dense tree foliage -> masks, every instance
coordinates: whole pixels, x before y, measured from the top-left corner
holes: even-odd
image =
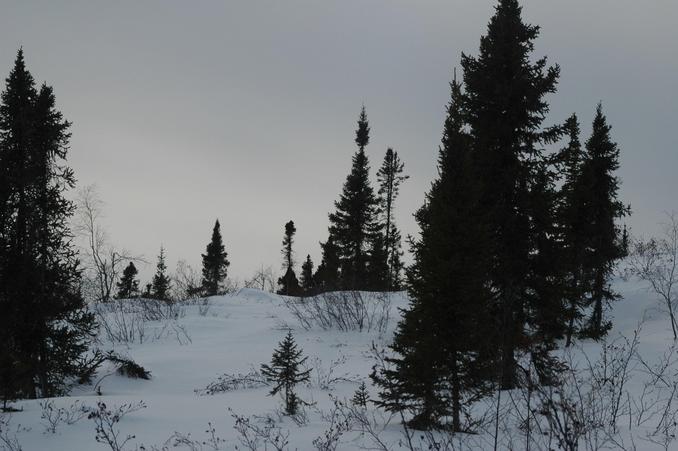
[[[298,349],[291,331],[288,332],[283,341],[279,343],[278,347],[274,352],[270,364],[261,364],[261,373],[266,379],[272,383],[272,388],[270,392],[272,396],[282,392],[285,403],[285,413],[288,415],[295,415],[300,405],[303,401],[298,397],[294,391],[294,387],[298,384],[309,380],[311,369],[303,370],[302,368],[308,357],[302,358],[303,351]]]
[[[227,269],[230,263],[227,259],[227,255],[220,230],[220,224],[217,219],[214,226],[210,243],[206,247],[206,252],[202,256],[202,261],[203,265],[202,272],[202,290],[205,296],[213,296],[219,294],[223,288],[223,284],[227,275]]]
[[[24,62],[23,52],[19,50],[14,67],[7,78],[0,105],[0,368],[0,387],[4,401],[19,397],[46,397],[59,395],[66,389],[68,378],[78,376],[81,370],[80,357],[85,352],[94,329],[93,316],[85,308],[80,291],[80,269],[71,241],[69,222],[75,207],[64,195],[76,184],[73,171],[64,164],[68,149],[70,124],[55,107],[55,98],[51,87],[44,84],[38,89]]]
[[[152,280],[152,283],[150,289],[151,297],[159,300],[170,301],[170,290],[171,280],[167,272],[167,267],[165,261],[165,250],[163,246],[161,246],[156,266],[156,272]]]
[[[394,221],[395,202],[399,193],[400,185],[410,177],[404,174],[404,165],[399,156],[392,148],[388,148],[385,155],[382,165],[377,173],[377,177],[379,184],[379,189],[378,193],[382,215],[382,223],[384,249],[387,259],[386,290],[399,290],[401,286],[402,271],[403,269],[401,243],[401,235]]]
[[[280,287],[278,294],[293,296],[301,295],[301,290],[298,279],[294,270],[293,244],[294,240],[294,236],[296,232],[296,228],[293,221],[290,221],[285,224],[285,228],[282,253],[284,258],[283,268],[284,272],[283,276],[278,279],[278,283]]]
[[[117,284],[118,291],[117,296],[118,299],[128,299],[139,295],[139,282],[137,278],[138,271],[132,261],[125,268],[121,277]]]
[[[616,222],[629,211],[618,199],[618,149],[610,137],[610,129],[599,105],[585,150],[580,147],[578,119],[573,115],[562,125],[547,127],[542,125],[549,110],[546,95],[555,92],[560,67],[548,67],[545,58],[533,60],[532,53],[540,27],[524,24],[518,0],[500,0],[481,43],[478,57],[462,55],[463,83],[454,82],[438,162],[439,175],[428,192],[424,206],[416,213],[421,235],[412,242],[413,265],[407,270],[407,283],[411,301],[398,326],[386,365],[371,375],[381,390],[379,404],[389,410],[414,412],[411,425],[418,428],[438,427],[448,417],[455,432],[464,428],[460,420],[469,404],[492,388],[511,389],[520,384],[518,361],[522,359],[534,367],[542,384],[552,382],[562,365],[551,353],[562,337],[568,346],[576,334],[600,339],[610,326],[603,318],[604,305],[617,297],[609,285],[615,262],[625,254],[625,236]],[[549,153],[546,148],[566,136],[566,144],[559,152]]]
[[[407,274],[411,304],[404,312],[391,346],[397,356],[388,360],[392,368],[372,376],[382,388],[380,405],[390,410],[407,410],[416,413],[410,424],[417,428],[427,428],[438,425],[439,418],[452,416],[454,431],[461,431],[461,418],[464,407],[486,389],[491,358],[486,339],[491,324],[490,309],[491,294],[483,278],[489,266],[489,230],[486,226],[486,217],[480,206],[480,184],[474,173],[470,136],[464,130],[461,84],[454,81],[438,162],[439,175],[426,197],[426,202],[415,216],[421,229],[420,238],[412,244],[414,262]]]
[[[331,241],[336,247],[339,264],[339,286],[344,289],[365,289],[369,283],[366,277],[372,256],[371,247],[374,243],[374,236],[381,232],[378,220],[378,200],[375,195],[369,180],[369,163],[365,148],[369,142],[369,135],[370,129],[365,109],[363,106],[358,121],[358,127],[355,140],[359,150],[353,155],[351,171],[347,177],[339,200],[335,202],[335,212],[329,215],[330,223],[329,230]],[[323,258],[324,268],[329,267],[331,263]],[[324,253],[329,250],[324,249]]]

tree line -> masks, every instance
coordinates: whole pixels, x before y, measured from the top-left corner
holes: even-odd
[[[376,193],[371,185],[369,175],[370,165],[365,149],[369,142],[370,129],[364,105],[359,116],[355,140],[358,149],[353,156],[351,170],[347,176],[339,198],[335,203],[335,211],[329,214],[329,235],[326,241],[321,243],[322,259],[316,270],[309,254],[302,265],[301,284],[297,279],[293,267],[292,243],[296,229],[292,220],[285,225],[285,236],[283,241],[284,275],[279,281],[281,288],[277,293],[289,295],[306,295],[338,290],[395,291],[403,289],[403,273],[404,267],[401,234],[394,220],[395,204],[401,183],[409,178],[404,172],[404,164],[395,150],[388,147],[381,166],[376,174],[379,187]]]
[[[387,368],[375,369],[371,376],[381,390],[378,404],[391,411],[412,412],[411,426],[422,429],[445,427],[462,432],[469,405],[489,393],[521,386],[526,368],[534,368],[542,385],[551,383],[563,365],[550,352],[562,343],[568,347],[576,337],[599,339],[612,327],[604,312],[609,303],[619,298],[610,283],[615,263],[626,254],[626,232],[618,223],[630,210],[618,198],[619,180],[615,173],[619,166],[619,151],[600,103],[596,108],[590,137],[581,145],[579,118],[574,114],[561,124],[543,126],[550,107],[545,97],[555,92],[561,68],[548,65],[546,58],[535,59],[532,54],[539,27],[524,23],[518,0],[500,0],[481,42],[478,56],[461,54],[462,80],[453,79],[438,159],[438,178],[434,181],[421,208],[415,213],[421,234],[412,244],[413,263],[407,270],[407,287],[411,301],[396,331]]]
[[[372,188],[367,150],[371,131],[364,105],[358,117],[352,166],[329,218],[328,238],[320,244],[323,257],[316,269],[308,254],[297,278],[293,248],[296,227],[292,219],[285,224],[282,245],[283,273],[278,282],[280,295],[305,296],[335,290],[408,290],[410,301],[396,330],[387,367],[375,369],[371,376],[380,389],[378,404],[388,410],[413,412],[412,426],[422,428],[445,426],[459,432],[470,404],[493,391],[519,387],[524,360],[534,366],[542,383],[548,384],[562,364],[550,352],[579,338],[602,338],[612,326],[605,314],[607,304],[619,298],[609,283],[616,262],[626,254],[626,232],[618,223],[630,210],[618,198],[619,153],[601,104],[597,106],[589,138],[582,144],[578,117],[573,115],[557,125],[543,125],[550,108],[546,96],[555,93],[561,69],[531,55],[540,27],[524,23],[518,0],[499,0],[476,56],[461,54],[462,79],[453,78],[437,163],[438,173],[415,217],[421,233],[409,243],[414,263],[404,269],[401,236],[393,217],[400,186],[407,178],[398,152],[389,148],[377,173],[378,189]],[[68,222],[76,207],[64,194],[76,184],[73,172],[66,164],[70,125],[56,109],[51,86],[37,87],[19,52],[2,94],[0,106],[0,387],[4,400],[53,396],[66,391],[68,381],[78,377],[96,325],[82,297],[81,269]],[[188,285],[186,292],[198,297],[222,294],[229,264],[218,219],[202,258],[202,277]],[[169,301],[172,280],[167,274],[165,250],[161,247],[154,277],[142,293],[133,260],[129,262],[117,283],[117,298],[144,296]]]

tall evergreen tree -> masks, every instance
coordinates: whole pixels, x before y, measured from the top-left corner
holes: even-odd
[[[557,213],[560,230],[561,259],[563,266],[563,286],[565,330],[566,346],[570,346],[574,335],[579,330],[581,321],[586,304],[586,294],[589,290],[589,278],[585,267],[587,248],[588,219],[586,209],[588,202],[588,194],[583,182],[581,168],[586,155],[580,143],[580,127],[577,115],[573,115],[565,122],[564,127],[568,140],[567,144],[558,155],[563,181],[559,194],[559,199]]]
[[[558,193],[555,188],[556,176],[552,168],[544,166],[537,169],[528,194],[527,206],[530,216],[530,249],[526,297],[525,302],[527,311],[526,318],[529,342],[524,346],[528,351],[540,381],[547,384],[553,381],[560,366],[559,362],[548,353],[557,347],[557,341],[565,334],[567,312],[564,294],[568,284],[565,268],[563,244],[559,237],[561,227],[558,223]]]
[[[230,263],[227,259],[227,255],[220,231],[220,224],[217,219],[214,226],[210,243],[206,247],[206,252],[202,256],[203,265],[202,272],[202,290],[206,296],[213,296],[219,294],[222,288],[227,275],[227,269]]]
[[[390,289],[389,284],[389,272],[388,259],[389,255],[384,235],[380,232],[374,234],[370,237],[369,246],[369,257],[364,279],[361,288],[376,291],[386,291]]]
[[[283,268],[285,271],[283,276],[278,279],[278,284],[282,287],[278,290],[278,294],[295,296],[300,294],[300,289],[299,282],[293,268],[294,264],[293,249],[292,249],[296,228],[293,221],[290,221],[285,224],[285,231],[283,241],[283,247],[282,251],[284,258]]]
[[[490,314],[491,295],[485,275],[489,266],[489,234],[480,200],[481,188],[476,172],[470,137],[465,131],[462,89],[456,79],[452,84],[452,92],[438,160],[439,177],[432,185],[425,202],[415,215],[420,228],[420,238],[412,243],[414,262],[407,272],[410,302],[397,329],[392,347],[397,356],[386,360],[393,366],[380,373],[373,373],[372,377],[381,388],[379,405],[391,411],[414,411],[411,426],[425,429],[439,425],[442,418],[451,416],[453,431],[462,430],[461,417],[469,403],[486,391],[492,354],[486,338],[491,327]]]
[[[402,260],[403,254],[401,242],[402,238],[401,233],[395,224],[391,224],[391,230],[389,234],[389,240],[392,245],[389,250],[388,258],[388,262],[390,278],[390,290],[399,291],[403,289],[403,273],[405,266]]]
[[[586,335],[593,338],[601,338],[612,325],[603,319],[603,309],[605,304],[619,298],[619,295],[612,290],[610,283],[615,264],[625,253],[622,232],[616,221],[629,213],[629,209],[618,199],[619,179],[613,174],[619,167],[619,151],[616,143],[612,141],[610,134],[611,129],[603,113],[601,104],[599,103],[593,123],[592,133],[586,144],[587,154],[581,169],[582,182],[587,197],[586,216],[588,223],[586,230],[587,244],[586,267],[591,281],[590,292],[590,303],[592,311],[587,330]]]
[[[380,187],[378,192],[381,209],[383,217],[384,245],[388,261],[388,273],[386,279],[386,285],[388,290],[400,288],[396,282],[400,280],[400,273],[402,266],[400,259],[402,255],[400,239],[400,234],[393,221],[395,201],[399,193],[399,186],[410,177],[403,174],[404,168],[404,164],[400,159],[397,152],[388,147],[381,167],[377,173],[377,177]]]
[[[313,271],[314,265],[309,254],[306,259],[302,265],[301,280],[301,287],[305,295],[309,295],[314,293],[315,289],[314,275]]]
[[[80,270],[76,254],[71,245],[72,235],[67,224],[74,211],[73,203],[66,199],[65,192],[75,186],[73,171],[64,164],[68,149],[70,124],[56,109],[52,88],[44,84],[36,91],[33,78],[24,65],[23,52],[19,50],[14,67],[6,81],[0,104],[0,218],[0,336],[0,390],[4,400],[20,397],[57,396],[65,391],[68,379],[80,375],[79,359],[87,349],[95,328],[93,315],[87,312],[80,291]]]
[[[133,262],[130,262],[127,267],[123,270],[123,274],[117,285],[118,290],[117,297],[119,299],[128,299],[139,295],[139,282],[136,278],[138,271]]]
[[[167,273],[167,269],[165,261],[165,250],[163,246],[161,246],[156,267],[156,272],[152,280],[152,284],[151,288],[152,298],[160,300],[169,301],[170,299],[170,287],[171,281]]]
[[[322,251],[322,260],[313,277],[316,287],[319,292],[325,292],[339,289],[340,267],[339,247],[335,244],[334,237],[330,234],[326,242],[320,244]]]
[[[548,111],[548,105],[543,97],[555,91],[559,72],[559,66],[547,67],[546,57],[532,62],[533,42],[539,34],[539,27],[525,24],[521,17],[521,8],[516,0],[500,0],[488,26],[487,34],[481,38],[479,57],[461,55],[464,72],[466,115],[473,148],[481,162],[479,176],[484,183],[481,202],[488,214],[493,244],[490,278],[491,285],[496,294],[497,324],[497,342],[501,357],[500,379],[502,388],[512,388],[516,385],[517,363],[516,353],[530,343],[526,326],[531,307],[527,304],[530,278],[530,258],[534,243],[529,208],[529,192],[538,168],[543,162],[543,145],[555,141],[559,134],[559,128],[543,129],[542,123]]]
[[[352,158],[352,169],[344,184],[342,193],[339,200],[335,203],[336,211],[329,215],[330,223],[329,231],[337,247],[340,261],[340,267],[341,287],[347,289],[355,289],[364,288],[366,284],[363,278],[366,273],[369,259],[369,248],[373,235],[379,232],[379,225],[377,221],[378,207],[378,202],[369,181],[369,162],[364,149],[369,142],[369,126],[364,106],[359,117],[355,141],[358,146],[358,150]]]

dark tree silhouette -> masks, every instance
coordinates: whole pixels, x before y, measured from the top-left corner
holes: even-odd
[[[82,373],[81,356],[87,350],[95,328],[93,315],[86,310],[80,291],[81,273],[76,253],[71,244],[72,234],[69,228],[69,221],[74,211],[74,204],[66,198],[66,191],[75,187],[74,172],[65,165],[70,136],[70,124],[55,107],[55,99],[52,88],[44,84],[36,90],[34,79],[26,68],[22,50],[18,50],[14,67],[7,78],[0,104],[0,368],[0,391],[4,401],[20,397],[32,398],[57,396],[66,392],[68,381]]]
[[[170,289],[171,281],[167,273],[167,269],[165,261],[165,249],[161,246],[156,267],[156,273],[153,278],[151,286],[151,297],[159,300],[170,301]]]
[[[202,256],[203,267],[202,270],[202,287],[203,291],[206,296],[213,296],[219,294],[223,288],[223,283],[227,275],[227,269],[230,263],[227,259],[227,255],[220,230],[220,224],[217,219],[214,226],[210,243],[206,247],[206,252]]]
[[[118,299],[128,299],[139,295],[139,282],[136,278],[138,271],[133,262],[130,262],[124,270],[121,278],[117,284],[118,291],[117,296]]]
[[[299,282],[293,268],[294,264],[293,251],[292,247],[296,230],[295,223],[291,220],[285,224],[285,231],[283,241],[283,247],[282,251],[284,258],[283,270],[285,271],[283,276],[278,279],[278,283],[281,287],[277,292],[278,294],[296,296],[301,293]]]
[[[366,273],[369,260],[369,246],[375,233],[380,232],[377,220],[378,208],[378,202],[369,181],[369,162],[364,150],[369,141],[369,127],[364,106],[360,113],[355,141],[359,148],[352,158],[352,168],[344,184],[342,193],[339,200],[335,203],[336,211],[329,215],[330,223],[329,231],[333,242],[337,247],[339,259],[341,288],[354,289],[365,288],[366,282],[363,277]]]
[[[303,365],[307,358],[301,358],[302,354],[302,350],[298,350],[291,331],[289,331],[283,341],[279,343],[278,347],[273,354],[270,365],[264,364],[261,365],[261,371],[264,377],[274,385],[269,394],[273,396],[280,392],[283,393],[285,404],[285,413],[289,415],[296,415],[299,405],[304,402],[294,393],[294,387],[299,383],[308,381],[311,370],[300,370],[301,366]]]

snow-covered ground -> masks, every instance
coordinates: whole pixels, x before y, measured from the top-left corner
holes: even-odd
[[[143,343],[112,343],[102,338],[101,349],[112,349],[131,358],[152,372],[152,380],[132,379],[108,372],[106,365],[95,378],[96,385],[75,387],[69,397],[52,399],[54,408],[68,408],[76,401],[93,408],[99,400],[105,402],[109,409],[124,403],[143,401],[145,408],[125,415],[114,427],[120,431],[121,441],[128,435],[134,435],[123,449],[215,449],[209,440],[213,428],[219,450],[245,449],[234,426],[232,413],[251,418],[253,424],[264,426],[266,416],[275,420],[275,431],[289,432],[289,450],[316,450],[312,442],[329,428],[328,413],[333,405],[330,396],[350,399],[361,381],[365,381],[372,396],[376,393],[368,376],[374,361],[370,351],[372,343],[382,347],[389,342],[399,316],[398,308],[407,305],[405,293],[391,295],[391,319],[386,333],[312,329],[307,331],[301,327],[280,296],[245,288],[236,294],[210,298],[208,310],[198,305],[184,306],[176,320],[147,323]],[[312,370],[310,385],[299,387],[300,398],[315,405],[305,408],[308,417],[299,424],[280,414],[282,403],[279,396],[269,396],[267,387],[241,389],[210,395],[196,393],[224,374],[247,373],[270,361],[272,352],[289,328],[292,329],[298,345],[308,357],[307,364]],[[639,337],[639,351],[646,360],[653,361],[661,357],[672,344],[669,322],[656,308],[655,298],[637,283],[618,281],[615,286],[625,298],[615,304],[611,313],[614,324],[610,339],[621,336],[632,337],[641,319],[646,318]],[[95,441],[95,422],[85,417],[72,424],[58,423],[55,433],[47,430],[40,401],[21,401],[14,405],[22,410],[11,415],[11,434],[15,435],[24,450],[107,450],[110,446]],[[380,437],[389,449],[407,449],[398,418],[393,417],[388,425],[377,424]],[[341,438],[337,449],[375,449],[373,439],[365,434],[346,432]],[[594,357],[600,353],[600,344],[586,343],[578,351]],[[636,449],[663,449],[647,441],[637,441]],[[178,437],[190,438],[195,446],[174,446]],[[384,422],[389,417],[377,413],[374,420]],[[674,363],[667,375],[675,379],[676,369]],[[629,390],[642,390],[642,383],[635,383]],[[338,378],[326,387],[326,379]],[[270,444],[265,448],[262,441],[260,449],[274,449]],[[634,371],[642,373],[636,362]]]

